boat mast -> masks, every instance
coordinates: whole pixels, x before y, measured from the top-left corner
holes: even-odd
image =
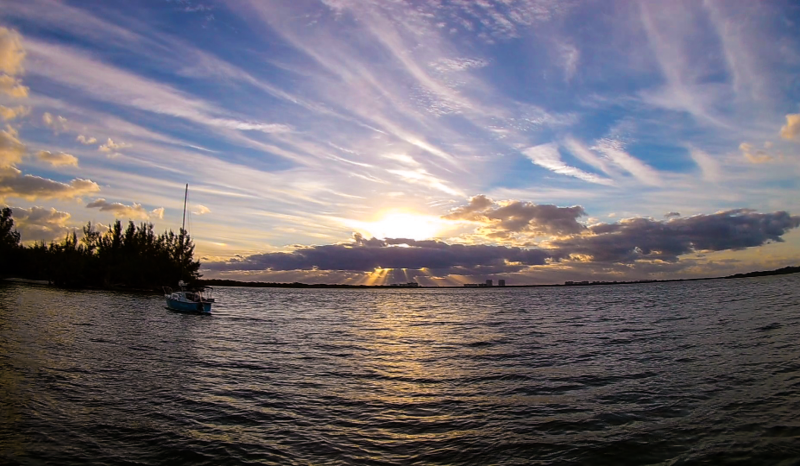
[[[188,184],[187,182],[185,189],[185,195],[183,212],[183,216],[181,233],[183,234],[183,231],[185,231],[185,226],[186,210],[188,195]]]

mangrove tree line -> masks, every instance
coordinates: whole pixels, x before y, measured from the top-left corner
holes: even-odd
[[[75,232],[68,233],[62,241],[48,244],[42,241],[26,247],[20,243],[20,234],[15,230],[11,208],[5,207],[0,215],[0,276],[45,280],[56,285],[68,287],[123,287],[149,289],[157,289],[164,285],[176,285],[180,279],[191,284],[199,279],[200,262],[193,259],[194,245],[190,237],[183,228],[177,235],[171,230],[157,235],[153,230],[153,225],[148,223],[135,224],[130,220],[126,227],[118,220],[105,231],[100,231],[90,223],[83,227],[80,240]]]

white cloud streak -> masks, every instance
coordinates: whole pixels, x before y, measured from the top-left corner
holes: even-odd
[[[620,141],[609,139],[601,139],[591,148],[602,153],[612,162],[621,168],[627,171],[642,183],[653,186],[662,186],[663,182],[657,171],[648,165],[624,151],[624,146]]]
[[[522,151],[533,163],[556,173],[577,178],[592,183],[607,185],[614,185],[613,181],[568,165],[562,161],[561,157],[558,151],[558,145],[553,143],[534,146]]]
[[[720,165],[714,158],[706,152],[696,148],[692,147],[689,150],[690,155],[695,162],[701,169],[704,180],[712,182],[719,182],[722,178],[722,173]]]

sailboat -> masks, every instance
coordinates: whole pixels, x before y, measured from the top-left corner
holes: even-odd
[[[207,314],[211,314],[211,307],[215,300],[212,296],[213,290],[210,286],[200,291],[190,291],[186,289],[187,285],[183,280],[178,281],[179,291],[174,291],[169,287],[164,287],[166,303],[167,308],[174,311]],[[188,182],[185,189],[183,217],[181,232],[185,232],[186,209],[188,197]]]

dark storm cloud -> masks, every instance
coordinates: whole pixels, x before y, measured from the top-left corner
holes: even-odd
[[[562,236],[580,233],[586,228],[576,220],[586,214],[582,206],[562,207],[545,204],[541,205],[523,201],[513,201],[497,207],[492,200],[483,195],[479,195],[470,199],[469,204],[454,210],[443,218],[453,220],[465,220],[484,223],[484,232],[491,237],[507,237],[515,233],[530,233]]]
[[[676,218],[666,221],[658,221],[647,218],[636,218],[624,220],[618,223],[595,225],[589,228],[591,234],[578,236],[553,242],[552,246],[562,254],[590,256],[593,262],[609,262],[630,263],[640,259],[656,259],[671,262],[677,261],[679,255],[697,251],[712,251],[735,250],[762,245],[770,241],[781,242],[781,237],[789,230],[800,226],[800,216],[792,216],[785,211],[765,214],[745,209],[738,209],[707,215],[701,215],[685,218]]]
[[[372,271],[378,268],[398,268],[417,269],[426,268],[449,273],[463,273],[516,271],[531,265],[542,265],[549,256],[548,252],[538,249],[527,249],[498,246],[449,244],[438,241],[418,241],[407,239],[365,239],[356,234],[354,242],[345,244],[326,245],[302,248],[286,253],[273,253],[252,255],[240,260],[223,263],[207,263],[204,267],[210,270],[296,270],[303,269],[365,271]]]
[[[450,244],[435,240],[417,241],[409,239],[367,239],[357,234],[350,243],[297,248],[293,252],[259,254],[223,262],[204,263],[204,269],[217,272],[234,271],[305,271],[309,273],[336,271],[351,273],[371,272],[377,268],[418,270],[424,268],[438,276],[455,275],[489,275],[527,271],[530,267],[562,262],[562,266],[581,266],[588,274],[593,270],[610,271],[609,267],[631,268],[631,274],[655,275],[659,273],[674,273],[692,264],[690,257],[678,263],[679,256],[693,252],[734,250],[757,246],[770,242],[780,242],[787,231],[800,226],[800,216],[793,216],[786,212],[760,213],[745,208],[712,214],[658,221],[648,218],[635,218],[578,229],[580,233],[548,243],[549,249],[477,245]],[[549,268],[540,266],[537,273]],[[568,230],[568,221],[562,229]],[[555,277],[559,272],[553,266]],[[458,215],[470,214],[465,210]]]

